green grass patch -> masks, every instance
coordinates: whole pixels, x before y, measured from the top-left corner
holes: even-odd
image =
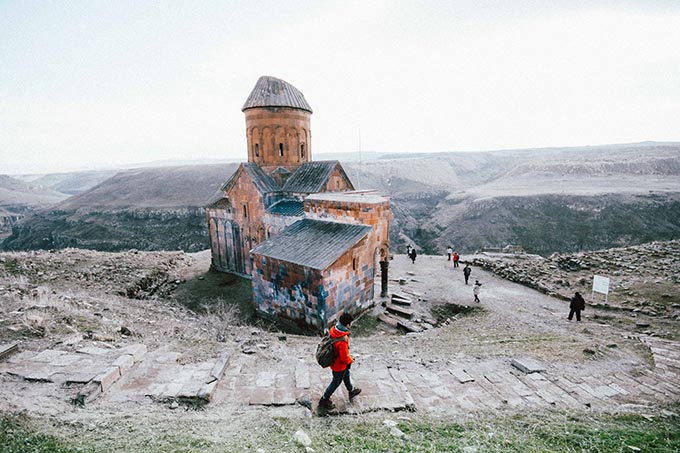
[[[37,453],[42,452],[65,453],[88,451],[88,450],[79,449],[69,446],[59,439],[51,435],[42,433],[32,426],[29,418],[23,415],[2,415],[0,418],[0,452],[5,453],[21,453],[30,452]]]
[[[680,418],[677,414],[680,406],[676,405],[670,411],[653,415],[612,415],[583,412],[532,412],[473,415],[462,418],[422,416],[416,413],[375,413],[358,416],[304,417],[299,410],[290,412],[294,417],[241,414],[248,420],[241,420],[236,428],[225,421],[187,415],[182,421],[161,418],[151,423],[138,423],[134,418],[108,419],[106,423],[83,432],[83,426],[64,425],[59,428],[68,443],[49,434],[40,433],[26,416],[3,416],[0,425],[0,452],[62,452],[85,451],[186,452],[221,451],[255,452],[259,449],[266,451],[305,452],[304,448],[294,440],[295,431],[302,430],[310,437],[314,451],[381,452],[407,453],[416,452],[515,452],[520,453],[573,452],[626,452],[639,451],[656,453],[680,451]]]

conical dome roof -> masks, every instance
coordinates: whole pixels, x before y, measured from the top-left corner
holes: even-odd
[[[312,113],[312,109],[305,99],[303,94],[296,88],[283,80],[268,76],[261,76],[242,108],[242,111],[252,108],[263,107],[286,107],[304,110]]]

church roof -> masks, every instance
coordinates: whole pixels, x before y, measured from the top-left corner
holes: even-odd
[[[304,214],[303,203],[302,201],[293,199],[285,199],[277,202],[270,206],[267,210],[268,213],[280,215],[285,216],[301,216]]]
[[[319,161],[302,163],[296,170],[294,174],[290,176],[281,190],[285,192],[296,193],[313,193],[320,192],[328,182],[330,177],[335,169],[339,167],[340,171],[351,186],[351,183],[337,160]]]
[[[247,163],[243,162],[237,170],[222,187],[221,190],[228,191],[244,171],[252,178],[254,184],[260,193],[268,193],[277,192],[281,189],[270,176],[266,174],[258,164],[249,162]]]
[[[280,79],[268,76],[261,76],[257,82],[242,108],[242,111],[252,108],[263,107],[287,107],[304,110],[313,113],[311,108],[300,91],[290,84]]]
[[[268,257],[315,269],[323,270],[327,268],[337,260],[371,231],[371,227],[366,225],[324,221],[309,219],[303,219],[294,223],[252,250],[251,253]]]

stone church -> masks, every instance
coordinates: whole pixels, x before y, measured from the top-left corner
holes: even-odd
[[[375,274],[382,267],[383,294],[386,290],[389,247],[389,226],[392,216],[388,199],[370,191],[357,191],[338,161],[312,161],[310,119],[312,110],[301,92],[289,83],[273,77],[263,76],[258,81],[241,110],[245,113],[248,158],[222,186],[219,197],[206,208],[212,256],[212,266],[215,270],[237,274],[251,279],[256,310],[260,316],[291,322],[305,329],[322,331],[342,312],[357,314],[373,306]]]

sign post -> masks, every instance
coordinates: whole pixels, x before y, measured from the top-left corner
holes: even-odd
[[[608,302],[608,297],[610,278],[601,276],[594,275],[593,280],[593,284],[591,298],[591,303],[594,299],[595,293],[600,293],[605,295],[605,304],[609,303]]]

